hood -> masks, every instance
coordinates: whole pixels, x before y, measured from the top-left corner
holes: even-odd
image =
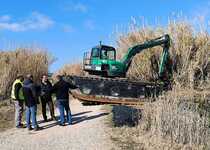
[[[23,85],[25,87],[30,86],[33,82],[33,81],[29,79],[25,79],[27,80],[24,80]]]

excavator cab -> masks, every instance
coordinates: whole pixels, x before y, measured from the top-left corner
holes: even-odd
[[[84,71],[86,71],[90,74],[106,76],[110,69],[111,64],[115,63],[116,61],[116,51],[114,47],[109,46],[99,44],[101,45],[92,48],[91,51],[92,52],[87,52],[84,54],[83,63],[83,67]]]
[[[93,59],[95,58],[105,60],[116,60],[116,52],[115,48],[108,46],[103,45],[96,47],[92,48],[91,54],[91,58]]]

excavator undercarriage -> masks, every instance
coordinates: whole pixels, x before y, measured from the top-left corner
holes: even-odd
[[[166,85],[158,83],[152,82],[137,81],[126,79],[117,79],[105,78],[89,77],[71,76],[67,76],[66,79],[69,82],[74,82],[74,84],[78,86],[78,89],[71,92],[73,96],[83,102],[96,102],[102,104],[112,104],[133,105],[141,105],[146,102],[152,101],[159,95],[164,91],[168,89]]]

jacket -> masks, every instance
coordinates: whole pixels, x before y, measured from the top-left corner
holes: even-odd
[[[38,99],[36,91],[36,87],[32,80],[28,79],[26,79],[23,83],[23,93],[25,100],[25,105],[29,107],[31,107],[37,104],[38,103]]]
[[[13,84],[12,86],[11,97],[13,100],[19,100],[23,101],[24,99],[22,88],[23,83],[18,79],[16,79]]]
[[[63,80],[61,80],[54,84],[53,89],[52,87],[52,92],[56,94],[56,98],[57,100],[61,99],[65,99],[68,100],[69,98],[69,90],[72,89],[78,88],[72,84],[71,84],[67,82],[62,79]]]
[[[40,95],[42,99],[49,100],[53,99],[52,98],[52,93],[51,95],[52,88],[52,84],[48,81],[45,83],[47,84],[41,83],[40,88],[41,86],[41,91]]]

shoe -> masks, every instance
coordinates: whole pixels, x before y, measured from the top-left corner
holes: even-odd
[[[64,123],[60,123],[59,126],[65,126],[65,124]]]
[[[30,131],[34,129],[30,126],[31,127],[27,128],[29,132]]]
[[[46,119],[44,119],[43,122],[48,122],[48,120]]]
[[[20,124],[15,127],[17,128],[24,128],[26,127],[22,124]]]
[[[67,123],[69,124],[67,125],[72,125],[73,124],[72,121]]]
[[[24,124],[22,123],[18,124],[21,126],[24,126]]]
[[[18,129],[22,128],[23,127],[19,125],[15,127],[17,128]]]
[[[56,121],[57,121],[56,117],[52,117],[51,120]]]
[[[44,128],[37,126],[39,127],[36,127],[32,130],[37,131],[42,130]]]

